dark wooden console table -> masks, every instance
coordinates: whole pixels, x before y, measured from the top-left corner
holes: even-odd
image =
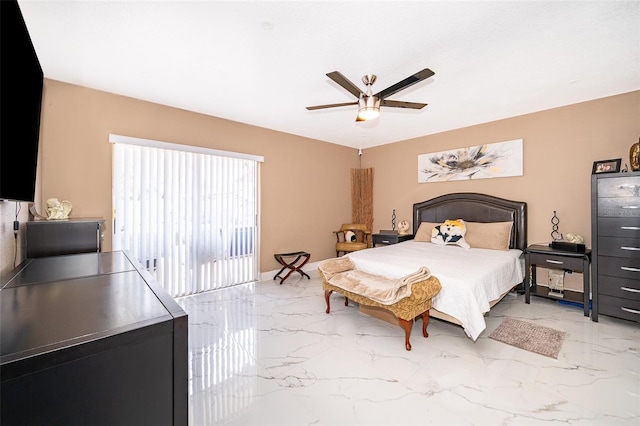
[[[0,422],[3,426],[18,425],[188,425],[188,317],[178,304],[143,270],[122,251],[43,257],[26,260],[0,281],[0,337],[1,401]]]

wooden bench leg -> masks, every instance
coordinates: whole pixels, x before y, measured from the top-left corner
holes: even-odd
[[[422,329],[423,336],[426,338],[428,337],[427,326],[429,322],[430,314],[428,309],[427,311],[423,312],[422,317],[423,320]]]
[[[326,311],[325,311],[328,315],[330,312],[330,295],[332,294],[333,290],[325,290],[324,294],[325,296],[326,307]]]
[[[405,319],[398,318],[401,325],[405,332],[405,347],[407,351],[411,351],[412,347],[410,343],[410,336],[412,328],[413,321],[403,320]],[[422,313],[423,324],[422,325],[422,333],[425,338],[429,337],[428,336],[427,328],[429,321],[430,316],[429,314],[429,310]]]
[[[411,351],[410,337],[412,326],[412,321],[405,320],[400,318],[398,318],[399,321],[401,325],[405,332],[405,347],[407,351]]]

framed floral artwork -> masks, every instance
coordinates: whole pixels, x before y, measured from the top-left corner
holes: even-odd
[[[445,151],[418,155],[418,183],[477,179],[519,176],[523,176],[523,139],[487,144]]]

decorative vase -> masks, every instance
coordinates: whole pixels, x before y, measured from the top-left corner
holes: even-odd
[[[630,148],[629,154],[630,162],[630,166],[632,171],[636,171],[640,170],[640,139],[639,137],[639,141],[633,144]]]

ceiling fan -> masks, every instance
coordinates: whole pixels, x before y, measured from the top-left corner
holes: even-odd
[[[353,102],[313,106],[305,107],[309,110],[313,110],[354,105],[358,105],[358,114],[355,122],[369,120],[375,118],[379,115],[381,106],[400,108],[420,109],[427,105],[423,103],[389,100],[388,97],[434,75],[434,72],[426,68],[402,80],[375,94],[372,93],[371,86],[376,82],[376,75],[370,74],[363,76],[362,80],[367,88],[366,93],[362,91],[354,84],[338,71],[331,72],[326,74],[331,79],[358,98],[358,101]]]

